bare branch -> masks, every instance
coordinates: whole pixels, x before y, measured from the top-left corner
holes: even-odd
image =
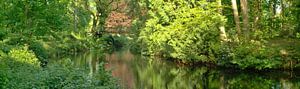
[[[112,1],[108,3],[108,5],[112,4],[114,1],[115,0],[110,0]]]
[[[119,9],[119,6],[117,2],[116,8],[111,10],[111,11],[115,11]]]

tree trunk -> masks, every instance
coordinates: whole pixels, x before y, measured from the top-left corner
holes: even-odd
[[[285,9],[284,0],[281,0],[281,4],[280,2],[281,6],[280,4],[281,8],[281,15],[284,16]]]
[[[261,9],[262,11],[261,6],[261,2],[262,4],[261,0],[256,0],[255,3],[254,8],[255,6],[255,10],[254,13],[257,13],[255,15],[253,27],[253,31],[254,31],[260,28],[260,25],[258,24],[261,16],[262,16],[262,14]]]
[[[270,25],[268,25],[272,28],[270,29],[276,29],[275,25],[275,21],[274,21],[276,13],[276,10],[274,8],[276,7],[275,2],[274,0],[269,0],[269,9],[270,17],[269,21]]]
[[[228,41],[226,33],[225,28],[223,24],[221,24],[219,25],[220,33],[220,38],[221,40],[226,42],[227,41]],[[216,1],[218,2],[219,9],[219,13],[222,14],[222,1],[220,0]]]
[[[77,1],[76,3],[77,0],[74,0],[73,5],[74,11],[73,12],[74,26],[74,31],[75,33],[78,32],[77,25],[77,17],[76,19],[77,15],[77,4],[76,6]],[[74,52],[78,51],[77,50],[77,48],[74,48]]]
[[[236,26],[237,33],[239,36],[241,32],[240,29],[240,21],[238,12],[236,0],[231,0],[232,4],[233,13],[234,15],[234,19]]]
[[[97,23],[98,20],[96,14],[96,10],[95,12],[90,9],[90,7],[95,7],[91,5],[89,1],[85,1],[84,4],[84,8],[88,11],[91,16],[91,20],[92,19],[89,23],[89,25],[92,25],[88,28],[90,29],[87,31],[93,34],[96,29],[96,26],[98,22]]]
[[[278,4],[279,4],[277,0],[274,0],[273,3],[273,9],[274,13],[273,11],[274,15],[277,15],[277,10],[276,9]]]
[[[285,18],[285,11],[284,0],[281,0],[280,2],[281,10],[280,15],[281,13],[282,18]],[[281,29],[283,30],[287,29],[285,27],[285,21],[284,19],[281,23]]]
[[[247,39],[249,38],[249,29],[248,31],[249,27],[249,23],[248,10],[247,0],[241,0],[241,4],[240,2],[242,10],[243,24],[243,29],[246,40]]]
[[[77,18],[76,20],[77,13],[76,0],[74,0],[73,5],[74,9],[73,13],[74,25],[74,31],[77,32]]]

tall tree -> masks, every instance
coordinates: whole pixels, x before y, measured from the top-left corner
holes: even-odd
[[[261,2],[262,4],[261,0],[255,0],[254,3],[254,10],[253,8],[254,15],[253,13],[254,17],[254,21],[252,26],[253,30],[256,30],[260,28],[259,20],[261,19],[262,13]]]
[[[72,2],[74,10],[73,13],[74,26],[74,30],[76,33],[77,29],[77,18],[76,20],[77,14],[77,9],[76,5],[77,7],[76,2],[78,0],[74,0],[73,4]]]
[[[84,5],[87,10],[88,10],[92,17],[92,21],[91,22],[92,24],[90,32],[94,35],[94,36],[99,35],[101,36],[105,30],[105,23],[108,17],[111,12],[117,10],[118,8],[118,1],[120,0],[96,0],[88,1],[89,0],[85,1],[85,5]]]
[[[224,24],[221,23],[219,26],[220,32],[220,37],[222,41],[227,41],[228,40],[227,37],[225,29]],[[218,5],[219,9],[218,9],[220,14],[222,15],[222,0],[218,0],[217,3],[218,1]]]
[[[249,27],[249,23],[248,10],[248,5],[247,0],[241,0],[240,4],[241,4],[242,13],[243,21],[243,28],[245,37],[248,38],[249,36],[249,29],[248,31]]]
[[[234,22],[235,20],[236,29],[239,36],[241,32],[240,29],[240,23],[239,14],[237,6],[237,4],[236,0],[231,0],[234,17]]]
[[[284,15],[285,9],[284,0],[281,0],[280,3],[281,8],[280,6],[281,11],[282,12],[280,12],[283,17]]]
[[[281,0],[280,3],[281,8],[280,6],[281,11],[280,13],[283,19],[284,17],[285,19],[285,9],[284,0]],[[281,23],[281,29],[284,29],[282,30],[286,29],[285,25],[285,21],[284,19]]]

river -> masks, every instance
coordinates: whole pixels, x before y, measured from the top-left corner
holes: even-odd
[[[97,70],[96,66],[101,59],[106,60],[105,67],[106,70],[111,71],[112,75],[119,80],[119,84],[121,85],[122,89],[300,89],[300,73],[295,71],[265,71],[261,72],[253,71],[246,71],[231,69],[227,69],[216,67],[209,67],[201,66],[193,67],[181,66],[169,61],[161,60],[158,58],[150,58],[132,54],[130,51],[127,50],[110,53],[112,54],[107,54],[103,57],[98,57],[98,53],[89,52],[85,54],[74,56],[71,58],[75,65],[81,66],[85,66],[91,73]]]

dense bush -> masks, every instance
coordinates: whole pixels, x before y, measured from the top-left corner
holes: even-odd
[[[103,38],[94,38],[88,33],[93,33],[89,29],[96,30],[104,27],[104,25],[98,26],[91,25],[91,23],[103,23],[107,19],[99,19],[99,22],[97,16],[103,16],[103,14],[110,14],[104,10],[100,10],[102,15],[96,13],[98,9],[93,10],[89,9],[99,6],[93,4],[97,1],[84,1],[62,0],[37,0],[33,1],[23,0],[12,0],[14,1],[1,0],[0,3],[1,8],[0,17],[0,89],[5,88],[19,89],[38,88],[73,88],[86,88],[90,89],[97,88],[117,88],[114,81],[108,72],[103,69],[99,74],[100,78],[96,78],[96,76],[88,76],[88,72],[80,68],[73,68],[72,64],[65,66],[59,65],[54,63],[50,63],[50,58],[57,54],[66,55],[93,49],[103,50],[106,44],[104,43]],[[110,9],[110,5],[100,8]],[[105,67],[99,66],[100,69]]]
[[[150,2],[149,9],[150,7],[149,13],[150,19],[147,20],[145,28],[141,30],[140,36],[139,38],[146,47],[147,51],[150,55],[161,55],[167,57],[171,57],[176,59],[180,59],[182,61],[211,61],[209,62],[215,61],[214,57],[210,56],[211,52],[212,52],[212,48],[215,44],[219,44],[219,31],[218,26],[225,23],[225,18],[218,12],[218,8],[215,8],[217,4],[213,2],[199,1],[189,1],[181,0],[167,1],[159,0],[157,1]]]
[[[43,45],[42,42],[38,41],[33,41],[29,43],[29,49],[32,50],[39,60],[40,61],[42,62],[40,63],[46,62],[49,57],[48,58],[49,54]]]
[[[297,11],[293,5],[298,5],[296,2],[290,1],[291,6],[285,7],[280,7],[286,10],[280,13],[268,12],[272,7],[269,3],[276,5],[283,5],[275,1],[249,1],[249,7],[245,8],[258,13],[243,13],[242,16],[242,24],[234,24],[236,23],[233,16],[232,8],[227,8],[227,5],[232,5],[230,1],[218,0],[211,1],[203,0],[194,1],[182,0],[164,1],[166,0],[158,0],[154,1],[142,1],[139,5],[147,8],[147,12],[143,19],[139,18],[133,22],[133,28],[134,32],[139,33],[138,41],[134,45],[138,47],[137,49],[143,51],[140,53],[154,56],[158,56],[172,59],[178,61],[191,63],[198,62],[209,62],[218,65],[236,67],[244,69],[250,68],[262,70],[261,69],[293,68],[299,66],[299,58],[297,54],[299,54],[297,45],[299,40],[283,41],[275,38],[280,38],[283,40],[288,40],[287,36],[291,38],[296,36],[296,29],[297,24],[294,22],[297,15],[288,11]],[[227,33],[227,42],[219,36],[223,34],[220,30],[220,26],[225,26]],[[236,28],[237,25],[243,25],[240,29]],[[143,27],[140,31],[135,29]],[[293,16],[285,16],[290,13]],[[139,25],[145,21],[145,25]],[[249,14],[249,18],[244,15]],[[249,21],[243,20],[247,18]],[[245,26],[249,24],[249,28]],[[263,7],[256,7],[261,5]],[[240,1],[238,4],[242,4]],[[273,42],[270,40],[276,40]],[[277,46],[271,46],[273,45],[279,45]],[[282,53],[283,50],[286,53]]]
[[[250,43],[246,42],[246,43],[239,44],[238,46],[231,48],[232,50],[232,52],[228,55],[232,57],[230,62],[233,64],[237,64],[240,68],[246,68],[265,69],[278,68],[282,65],[282,61],[283,61],[280,55],[280,53],[278,49],[264,46],[265,45]]]
[[[100,64],[98,72],[92,76],[85,68],[79,67],[74,66],[70,59],[64,59],[60,61],[49,63],[45,66],[40,65],[43,61],[38,58],[44,58],[48,55],[45,50],[41,43],[31,43],[30,45],[24,44],[26,45],[6,45],[8,44],[1,45],[1,48],[4,49],[3,47],[12,47],[5,51],[9,52],[4,52],[0,49],[0,88],[10,88],[15,89],[26,88],[58,88],[69,89],[80,88],[97,89],[101,88],[110,89],[115,89],[119,87],[116,83],[116,79],[113,78],[110,73],[104,69],[104,63]]]
[[[0,69],[1,67],[0,72],[0,88],[2,89],[7,88],[3,85],[6,85],[8,82],[8,78],[6,72],[8,68],[3,59],[5,58],[6,54],[4,53],[0,50]]]
[[[15,49],[10,52],[7,56],[7,58],[3,58],[1,55],[0,64],[0,82],[1,88],[10,88],[15,89],[26,88],[58,88],[69,89],[80,88],[97,89],[101,88],[110,89],[114,89],[118,88],[116,81],[110,74],[110,73],[105,70],[103,65],[104,63],[100,64],[98,72],[93,76],[89,74],[85,68],[81,68],[75,67],[69,59],[65,59],[54,63],[48,64],[48,66],[44,68],[39,67],[38,63],[39,63],[33,52],[29,51],[25,49]]]
[[[30,65],[38,67],[40,66],[40,62],[37,58],[35,54],[30,50],[29,51],[27,46],[23,46],[25,47],[15,48],[9,51],[11,52],[8,53],[8,57],[10,57],[9,61],[10,60],[14,60],[11,62],[16,62],[11,65],[18,66],[24,66],[19,64],[23,64]]]
[[[110,73],[104,70],[99,70],[98,73],[96,73],[94,74],[99,76],[92,76],[83,68],[78,68],[73,66],[71,62],[67,59],[64,60],[63,64],[52,64],[42,71],[36,74],[35,76],[38,76],[38,80],[40,81],[37,81],[35,86],[39,87],[54,88],[74,89],[75,88],[95,88],[93,89],[102,88],[117,88],[118,86],[115,81],[110,74]],[[104,68],[103,65],[100,65],[99,67],[100,69]],[[100,76],[102,77],[97,77]]]

